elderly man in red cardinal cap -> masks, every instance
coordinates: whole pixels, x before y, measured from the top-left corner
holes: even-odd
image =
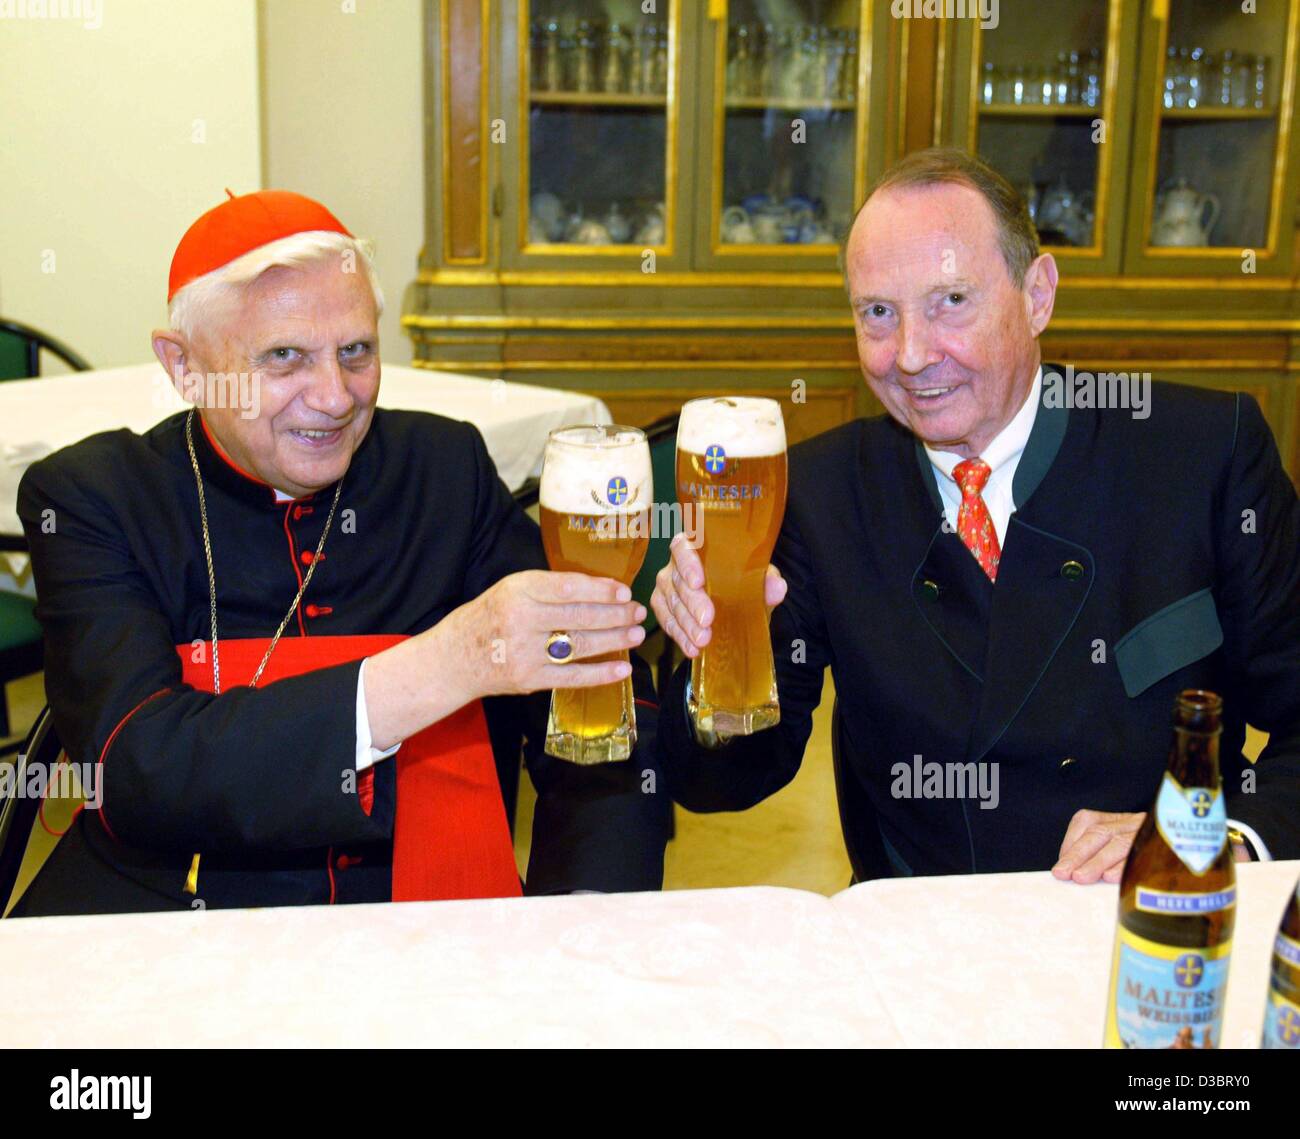
[[[368,250],[324,206],[292,192],[266,191],[228,199],[199,218],[179,242],[169,276],[170,329],[153,334],[154,352],[194,407],[138,436],[124,429],[93,436],[32,466],[20,485],[19,508],[31,549],[46,647],[46,686],[57,732],[72,761],[97,765],[94,793],[13,912],[34,915],[273,905],[506,896],[521,893],[498,773],[518,764],[521,739],[539,795],[527,892],[651,889],[661,884],[666,813],[645,776],[655,710],[640,709],[641,743],[631,761],[584,769],[541,754],[548,690],[621,680],[628,664],[581,660],[638,644],[644,612],[617,581],[546,571],[539,533],[502,484],[474,426],[433,415],[377,409],[380,369],[377,322],[383,303]],[[573,660],[555,662],[553,630],[565,630]]]

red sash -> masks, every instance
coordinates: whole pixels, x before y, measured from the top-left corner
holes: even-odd
[[[396,762],[397,793],[393,843],[392,900],[403,901],[514,897],[522,893],[482,705],[476,701],[404,741],[395,757],[380,762]],[[407,639],[399,635],[282,637],[259,680],[261,684],[364,658]],[[220,651],[223,686],[230,687],[249,684],[270,639],[221,640]],[[183,681],[197,689],[212,692],[211,647],[207,642],[200,663],[194,663],[195,648],[189,644],[175,646],[183,666]],[[373,767],[358,777],[358,796],[368,814],[373,798]]]

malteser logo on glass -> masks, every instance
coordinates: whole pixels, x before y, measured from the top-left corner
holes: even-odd
[[[134,1119],[148,1119],[151,1115],[151,1076],[108,1076],[82,1075],[75,1067],[69,1074],[52,1077],[50,1103],[51,1110],[95,1110],[130,1111]]]

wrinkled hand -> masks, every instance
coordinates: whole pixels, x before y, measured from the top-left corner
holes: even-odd
[[[1112,813],[1085,809],[1076,812],[1069,825],[1052,873],[1057,879],[1089,884],[1102,880],[1112,884],[1120,880],[1124,864],[1137,832],[1145,818],[1145,813]]]
[[[670,561],[657,575],[651,605],[661,626],[688,658],[694,658],[709,643],[715,611],[713,604],[704,591],[704,572],[698,551],[690,546],[687,533],[680,533],[672,540]],[[769,613],[785,599],[787,584],[775,566],[769,565],[766,572],[765,587],[765,600]]]
[[[533,570],[509,575],[452,613],[429,633],[438,631],[453,654],[472,697],[532,692],[549,689],[590,687],[619,681],[631,674],[631,664],[620,660],[580,663],[583,659],[630,649],[644,641],[645,608],[631,599],[631,589],[614,580],[574,573]],[[546,640],[553,631],[565,631],[574,642],[574,664],[553,664],[546,652]]]

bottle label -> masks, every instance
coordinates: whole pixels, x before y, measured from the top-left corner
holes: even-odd
[[[1155,805],[1156,825],[1161,836],[1182,862],[1194,874],[1200,876],[1212,866],[1227,842],[1226,809],[1220,790],[1201,787],[1183,787],[1171,774],[1165,773]]]
[[[1270,988],[1265,1014],[1265,1021],[1261,1047],[1265,1049],[1283,1049],[1300,1051],[1300,1006],[1282,996],[1274,986]]]
[[[1283,933],[1279,932],[1275,940],[1274,952],[1278,958],[1285,963],[1300,968],[1300,944]]]
[[[1119,925],[1117,932],[1105,1045],[1111,1048],[1164,1049],[1198,1049],[1218,1047],[1226,992],[1231,941],[1200,949],[1165,946],[1140,937]]]
[[[1136,889],[1135,908],[1145,912],[1163,914],[1202,914],[1214,912],[1232,907],[1236,902],[1236,885],[1221,890],[1207,893],[1190,893],[1163,891],[1140,887]]]

